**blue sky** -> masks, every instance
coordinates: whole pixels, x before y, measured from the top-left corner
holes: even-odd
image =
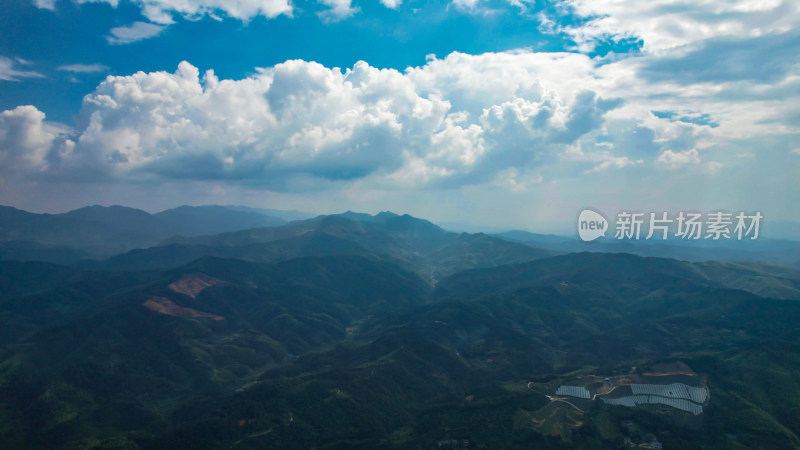
[[[767,218],[799,221],[800,120],[800,6],[794,1],[631,2],[568,0],[544,2],[459,0],[434,2],[326,0],[322,2],[185,0],[60,0],[6,0],[0,20],[0,203],[41,211],[56,211],[89,204],[127,204],[151,210],[183,204],[231,203],[329,212],[350,209],[372,212],[391,209],[440,220],[553,231],[572,221],[580,208],[658,210],[763,210]]]
[[[167,26],[150,23],[136,4],[122,1],[117,7],[104,3],[56,2],[54,10],[38,8],[29,0],[9,0],[3,7],[3,31],[0,35],[0,55],[21,58],[36,64],[36,73],[47,74],[45,78],[4,85],[0,108],[8,109],[27,102],[36,105],[53,120],[69,121],[79,108],[83,96],[108,74],[124,75],[139,71],[173,70],[184,59],[201,68],[213,68],[220,77],[236,79],[252,74],[257,67],[267,67],[291,59],[314,61],[329,67],[351,67],[360,59],[375,67],[403,69],[424,64],[429,53],[444,56],[454,51],[473,54],[509,50],[526,47],[544,51],[562,51],[574,44],[563,36],[544,34],[539,29],[536,14],[548,10],[547,5],[535,5],[525,10],[498,5],[497,12],[480,13],[452,6],[449,2],[406,2],[394,10],[375,2],[353,3],[358,11],[351,16],[336,20],[323,15],[331,8],[315,3],[296,3],[292,17],[283,15],[273,18],[257,15],[245,21],[225,16],[224,11],[195,18],[174,17],[175,23]],[[122,45],[109,43],[112,28],[129,26],[138,22],[163,27],[158,34]],[[70,64],[101,64],[104,69],[80,75],[57,69]],[[628,52],[636,47],[628,42],[611,43],[592,53],[604,53],[613,50]],[[559,19],[566,24],[573,19],[566,14]]]

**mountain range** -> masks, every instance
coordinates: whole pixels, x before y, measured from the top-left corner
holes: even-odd
[[[667,448],[800,448],[800,383],[794,375],[800,368],[800,270],[791,266],[724,258],[699,262],[598,249],[583,251],[564,238],[510,233],[496,235],[449,232],[426,220],[388,212],[371,215],[352,212],[249,226],[254,222],[273,219],[258,212],[186,207],[151,215],[139,210],[91,207],[62,215],[33,215],[3,208],[3,242],[32,242],[46,250],[65,248],[99,257],[73,259],[67,265],[40,260],[31,248],[18,247],[24,259],[5,252],[0,267],[0,445],[8,448],[622,448],[629,442],[660,442]],[[700,377],[711,395],[700,416],[652,404],[630,408],[595,402],[570,406],[543,389],[587,377],[615,379],[657,372],[659,367],[679,367]],[[143,246],[107,256],[110,250],[138,244]],[[221,215],[201,227],[204,215]],[[792,247],[784,247],[784,258],[792,260]]]
[[[36,214],[5,206],[0,206],[0,259],[15,259],[40,260],[64,263],[71,263],[83,259],[101,258],[133,249],[155,245],[175,235],[190,236],[211,234],[240,229],[280,225],[287,222],[283,219],[254,211],[238,210],[217,206],[183,206],[153,214],[137,209],[120,206],[103,207],[95,205],[82,208],[61,214]]]

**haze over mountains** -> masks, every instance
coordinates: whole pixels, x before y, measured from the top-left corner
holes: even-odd
[[[689,261],[723,260],[728,261],[751,261],[800,267],[800,241],[763,238],[753,241],[691,241],[671,240],[663,242],[647,240],[636,241],[607,238],[587,244],[573,237],[539,234],[516,230],[490,234],[449,232],[425,220],[387,212],[372,215],[352,212],[322,216],[303,212],[233,206],[183,206],[153,214],[141,210],[119,206],[91,206],[60,214],[35,214],[0,205],[0,259],[37,260],[90,267],[98,261],[114,256],[107,264],[116,269],[134,269],[174,267],[202,256],[238,257],[264,262],[305,254],[298,250],[304,241],[309,255],[348,252],[357,254],[360,246],[377,253],[391,252],[389,245],[419,247],[407,249],[408,258],[421,258],[413,253],[435,251],[428,244],[433,240],[436,245],[453,245],[461,250],[481,246],[498,246],[509,253],[507,262],[525,259],[534,254],[542,256],[585,251],[632,253],[636,255],[666,257]],[[508,242],[524,244],[535,251],[499,242],[497,238]],[[423,258],[441,259],[442,255],[429,254]],[[463,261],[455,268],[464,268],[470,265]],[[168,258],[156,256],[159,252],[169,254]],[[327,239],[324,244],[313,240]],[[486,261],[491,266],[499,261]],[[301,239],[295,243],[286,239]]]
[[[800,370],[800,269],[779,262],[798,261],[795,241],[765,241],[749,247],[602,242],[583,244],[564,237],[509,232],[496,235],[449,232],[424,219],[387,212],[372,215],[350,212],[308,218],[299,213],[212,206],[182,207],[155,214],[124,207],[89,207],[59,215],[37,215],[9,208],[0,208],[0,322],[0,442],[3,448],[411,448],[467,446],[471,448],[619,448],[626,442],[660,442],[672,448],[800,448],[800,383],[793,374]],[[667,406],[647,405],[628,408],[593,401],[575,409],[544,390],[583,377],[631,377],[659,371],[658,367],[689,367],[707,385],[711,399],[698,416]]]
[[[127,250],[155,245],[174,235],[192,236],[217,233],[238,229],[280,225],[286,223],[285,219],[253,211],[231,209],[218,206],[180,207],[152,214],[137,209],[120,206],[90,206],[61,214],[35,214],[5,206],[0,206],[0,252],[8,257],[39,259],[61,262],[71,262],[79,259],[105,257]]]
[[[606,238],[591,242],[583,242],[573,238],[551,235],[544,235],[515,230],[496,234],[496,236],[516,242],[520,242],[536,248],[547,249],[565,252],[577,252],[584,251],[622,253],[671,258],[696,262],[712,260],[729,261],[751,261],[792,266],[800,268],[800,241],[785,239],[775,239],[764,237],[754,240],[721,240],[717,241],[705,240],[686,240],[674,239],[661,241],[657,240],[621,240]]]

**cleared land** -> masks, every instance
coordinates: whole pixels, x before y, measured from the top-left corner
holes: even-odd
[[[146,308],[152,311],[162,314],[180,317],[200,317],[209,318],[213,320],[224,320],[225,317],[180,306],[170,300],[163,297],[151,297],[142,305]]]
[[[228,284],[225,281],[211,277],[202,273],[196,273],[192,274],[186,274],[180,279],[168,285],[169,289],[175,292],[187,295],[194,298],[201,292],[206,289],[215,285],[222,284]]]
[[[566,381],[555,390],[555,395],[579,399],[602,400],[605,404],[632,407],[643,405],[663,405],[696,415],[702,414],[703,406],[709,401],[709,392],[702,379],[683,363],[678,362],[660,363],[641,373],[632,368],[630,373],[618,374],[609,376],[593,375],[582,376],[577,380]],[[552,401],[567,401],[554,396],[547,396]]]

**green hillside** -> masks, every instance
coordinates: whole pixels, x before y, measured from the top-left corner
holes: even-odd
[[[790,375],[800,369],[799,304],[791,300],[794,272],[744,264],[698,264],[621,254],[582,253],[453,273],[433,287],[404,261],[363,250],[363,254],[291,257],[273,264],[205,256],[179,268],[133,272],[92,272],[36,263],[0,263],[0,279],[9,289],[0,302],[3,327],[0,369],[0,437],[4,448],[54,447],[59,448],[313,448],[429,448],[437,445],[482,448],[590,448],[622,446],[625,438],[641,443],[653,438],[667,446],[719,448],[798,447],[800,384]],[[700,417],[674,410],[614,407],[596,401],[577,407],[554,403],[534,387],[585,374],[624,373],[636,365],[638,371],[660,361],[680,361],[706,379],[711,398]],[[467,240],[465,250],[457,248],[464,235],[458,235],[425,256],[425,261],[460,260],[477,251],[490,251]],[[772,291],[785,293],[785,301],[762,296]],[[335,226],[351,225],[351,219],[341,219]]]

